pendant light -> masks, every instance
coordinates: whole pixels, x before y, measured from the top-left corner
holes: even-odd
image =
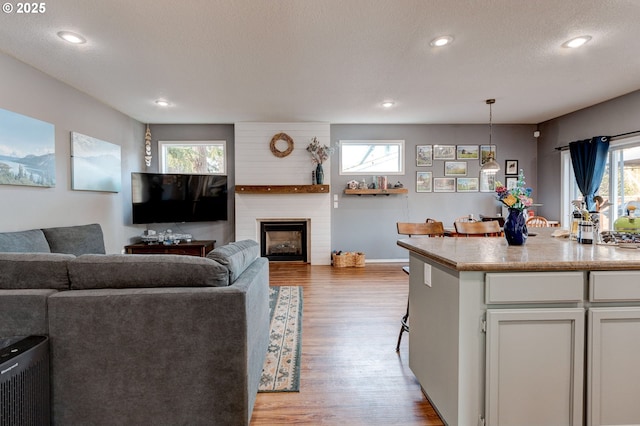
[[[485,163],[481,166],[480,171],[484,173],[493,174],[497,173],[500,169],[500,165],[497,163],[493,157],[493,153],[490,152]],[[489,105],[490,114],[489,115],[489,146],[492,147],[492,106],[495,102],[495,99],[487,99],[485,104]]]

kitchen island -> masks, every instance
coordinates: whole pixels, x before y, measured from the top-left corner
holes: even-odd
[[[448,425],[607,425],[640,424],[640,249],[625,249],[614,246],[588,245],[551,237],[552,229],[536,228],[537,236],[530,237],[524,246],[508,246],[504,238],[432,238],[416,237],[399,240],[397,244],[410,251],[410,305],[409,364],[424,392]]]

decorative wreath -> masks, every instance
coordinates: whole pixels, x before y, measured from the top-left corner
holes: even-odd
[[[294,148],[294,144],[293,140],[290,136],[285,133],[279,133],[274,135],[270,143],[270,149],[273,154],[277,157],[282,158],[288,156],[292,152]],[[276,147],[276,143],[281,140],[287,142],[287,147],[285,150],[281,151]]]

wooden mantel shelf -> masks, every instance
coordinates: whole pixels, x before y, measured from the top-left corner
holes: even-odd
[[[330,185],[236,185],[235,190],[236,194],[282,194],[311,193],[330,193]]]
[[[345,194],[356,195],[380,195],[401,194],[408,194],[408,188],[392,188],[394,189],[388,188],[390,189],[345,189],[344,192]]]

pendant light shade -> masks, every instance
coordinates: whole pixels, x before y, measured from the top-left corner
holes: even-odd
[[[480,171],[484,173],[495,174],[500,170],[500,166],[495,160],[491,152],[488,157],[486,162],[481,166]],[[495,102],[495,99],[487,99],[485,104],[489,105],[490,114],[489,115],[489,146],[492,147],[492,106]]]

